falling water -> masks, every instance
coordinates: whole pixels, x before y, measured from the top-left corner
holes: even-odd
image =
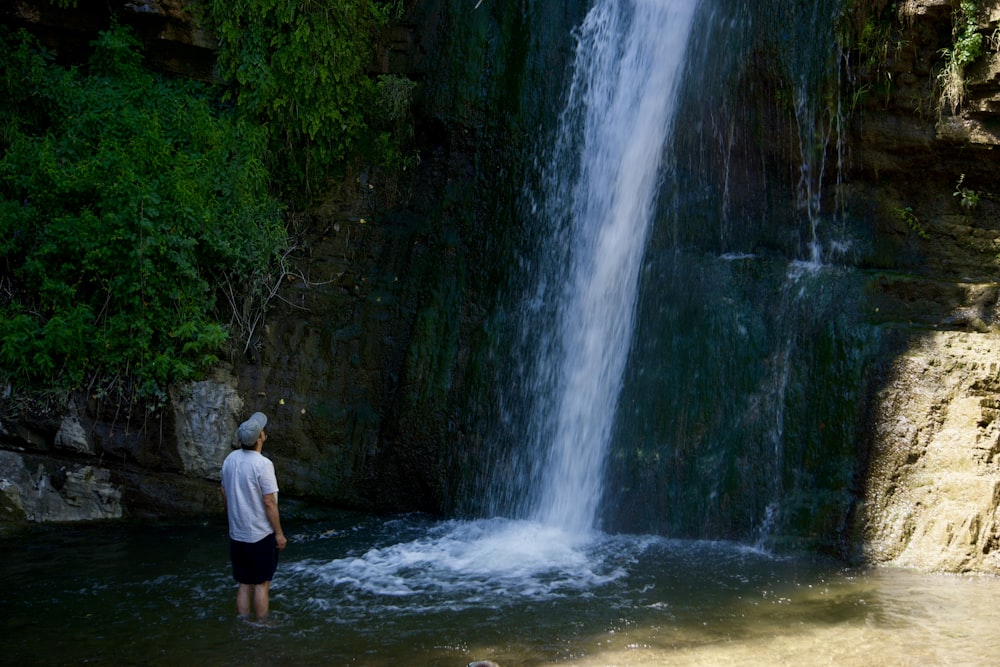
[[[566,107],[561,117],[558,138],[545,177],[546,196],[539,209],[552,232],[533,303],[552,299],[551,328],[543,333],[532,386],[534,404],[531,428],[538,446],[543,452],[538,491],[531,496],[528,514],[537,521],[575,533],[590,531],[601,496],[602,472],[632,334],[638,279],[662,163],[676,111],[677,90],[697,0],[598,0],[577,32],[577,53]]]
[[[794,115],[797,127],[800,172],[797,187],[797,208],[803,213],[808,224],[806,261],[815,266],[821,265],[827,258],[844,249],[835,247],[824,249],[819,229],[824,218],[823,187],[828,180],[827,170],[832,167],[836,172],[834,184],[840,184],[844,163],[844,141],[841,130],[845,122],[841,101],[839,80],[830,78],[830,73],[839,74],[840,69],[830,63],[831,50],[837,58],[836,41],[829,36],[829,26],[836,25],[841,9],[840,2],[818,2],[808,5],[798,5],[788,14],[793,22],[805,34],[797,34],[795,38],[798,43],[807,40],[830,45],[829,49],[805,50],[806,56],[793,49],[795,62],[789,64],[789,70],[795,72],[792,84],[794,91]],[[831,81],[835,84],[832,89],[823,90]]]

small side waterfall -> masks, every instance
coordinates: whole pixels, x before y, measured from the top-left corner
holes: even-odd
[[[598,0],[579,29],[576,57],[565,110],[561,117],[557,142],[543,177],[545,197],[535,210],[550,232],[540,265],[532,269],[540,278],[525,316],[544,323],[544,329],[532,333],[540,340],[528,386],[533,407],[528,429],[534,440],[537,490],[523,499],[521,515],[575,534],[591,530],[601,495],[603,470],[632,334],[639,274],[659,181],[659,170],[676,112],[677,92],[697,0]]]

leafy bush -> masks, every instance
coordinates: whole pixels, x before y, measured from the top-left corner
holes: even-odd
[[[241,113],[268,129],[271,153],[279,162],[270,166],[281,180],[310,187],[354,154],[365,137],[377,98],[376,83],[366,72],[373,61],[378,34],[391,17],[401,12],[398,0],[388,3],[371,0],[333,0],[305,2],[294,0],[208,0],[208,16],[220,43],[219,66],[232,85],[232,94]]]
[[[24,33],[0,33],[0,215],[0,375],[8,384],[72,388],[90,385],[97,391],[114,390],[148,398],[163,398],[166,384],[193,378],[217,361],[230,333],[223,322],[232,317],[227,300],[219,310],[220,286],[261,281],[286,243],[279,205],[268,194],[268,175],[261,160],[267,143],[259,129],[235,121],[231,112],[220,106],[211,86],[161,77],[143,69],[139,43],[128,30],[116,27],[100,35],[87,68],[60,68]]]

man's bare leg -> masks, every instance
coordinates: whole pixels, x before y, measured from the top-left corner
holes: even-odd
[[[236,604],[238,615],[242,618],[248,618],[250,614],[251,597],[255,587],[251,584],[246,584],[240,583],[237,591]]]
[[[266,581],[261,584],[254,586],[253,596],[256,615],[258,620],[266,620],[269,610],[269,589],[270,581]]]

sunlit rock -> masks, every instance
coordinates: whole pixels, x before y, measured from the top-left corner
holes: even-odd
[[[997,467],[1000,450],[1000,335],[953,331],[926,333],[896,360],[890,377],[880,393],[871,461],[865,487],[865,551],[869,561],[935,571],[1000,573],[1000,526],[997,514],[997,499],[1000,495],[1000,472]]]
[[[80,420],[76,405],[70,401],[69,408],[69,414],[64,418],[54,439],[54,444],[57,449],[72,451],[85,454],[95,454],[95,448]]]
[[[193,383],[173,392],[172,401],[175,415],[177,447],[186,475],[215,480],[219,479],[222,462],[235,445],[234,435],[243,402],[235,388],[236,380],[228,369],[221,369],[207,380]]]

